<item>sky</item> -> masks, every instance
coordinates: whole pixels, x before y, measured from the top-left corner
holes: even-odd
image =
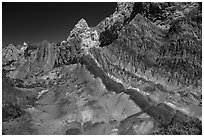
[[[59,2],[41,3],[43,2],[38,3],[30,2],[26,3],[18,2],[17,3],[11,2],[2,2],[2,41],[3,46],[11,43],[16,45],[21,44],[25,41],[25,42],[29,42],[33,43],[40,42],[44,40],[48,40],[50,42],[58,43],[62,41],[62,40],[66,40],[69,35],[70,31],[74,28],[75,24],[82,18],[86,20],[90,28],[91,27],[95,26],[99,23],[106,17],[110,16],[115,10],[117,4],[108,2],[107,3],[103,2],[98,2],[94,3],[92,2],[88,2],[84,3],[80,2],[72,3],[74,2]]]

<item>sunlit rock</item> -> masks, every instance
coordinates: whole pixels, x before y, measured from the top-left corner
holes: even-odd
[[[3,134],[35,134],[48,135],[52,134],[69,135],[79,134],[90,135],[119,134],[131,135],[164,134],[201,134],[202,130],[202,76],[202,39],[201,34],[202,18],[201,5],[198,3],[140,3],[125,2],[123,3],[118,3],[114,13],[100,22],[96,27],[89,27],[87,22],[83,18],[77,22],[67,39],[57,44],[51,43],[45,40],[39,43],[33,43],[25,42],[21,45],[17,46],[10,44],[2,50],[3,65],[2,87],[3,105]]]

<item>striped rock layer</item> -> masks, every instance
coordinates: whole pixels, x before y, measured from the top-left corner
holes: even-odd
[[[31,115],[32,124],[34,125],[30,126],[38,132],[32,134],[115,134],[151,134],[157,124],[171,128],[172,125],[188,122],[193,130],[201,127],[200,122],[202,119],[202,94],[201,90],[202,72],[202,57],[201,32],[199,28],[199,15],[196,4],[189,4],[184,11],[177,14],[173,14],[174,19],[165,26],[157,25],[152,19],[153,17],[146,14],[145,7],[149,4],[139,3],[118,3],[116,10],[113,14],[106,18],[94,27],[89,27],[85,20],[81,19],[75,26],[67,40],[55,45],[46,41],[36,44],[37,49],[29,49],[25,47],[20,50],[11,45],[5,49],[3,55],[5,64],[4,69],[7,77],[21,84],[14,84],[19,89],[36,91],[37,86],[41,91],[38,96],[34,95],[35,100],[32,108],[24,109]],[[4,127],[8,133],[13,133],[9,128],[13,123],[9,121]],[[22,98],[18,97],[15,101],[18,105]],[[190,121],[199,121],[198,124]],[[132,105],[123,106],[126,103]],[[131,107],[135,109],[130,111]]]

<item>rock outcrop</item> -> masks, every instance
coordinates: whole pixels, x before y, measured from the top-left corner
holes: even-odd
[[[114,13],[102,21],[95,27],[89,27],[86,21],[82,19],[77,23],[67,39],[58,44],[50,43],[46,40],[29,47],[29,44],[24,44],[18,48],[11,44],[7,47],[3,49],[3,79],[8,83],[3,83],[3,108],[5,114],[12,114],[6,110],[10,106],[14,107],[11,111],[21,110],[17,115],[6,117],[3,124],[3,134],[113,134],[202,134],[202,75],[202,39],[201,34],[202,20],[202,14],[199,3],[119,3]],[[22,126],[26,124],[30,125],[24,132]],[[12,105],[8,98],[13,98]],[[8,90],[6,85],[13,87]],[[192,132],[187,131],[190,128]],[[20,127],[19,131],[15,130]]]

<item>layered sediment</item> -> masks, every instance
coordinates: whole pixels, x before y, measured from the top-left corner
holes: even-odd
[[[201,134],[202,130],[202,87],[201,83],[202,79],[202,41],[200,28],[202,23],[202,16],[199,3],[181,3],[179,10],[174,9],[179,5],[171,3],[119,3],[114,13],[102,21],[95,27],[89,27],[86,21],[82,19],[76,24],[66,41],[56,44],[43,41],[37,44],[32,48],[28,45],[23,45],[18,48],[13,45],[9,45],[3,49],[3,69],[5,82],[13,88],[8,91],[7,86],[3,86],[3,108],[9,107],[10,102],[8,98],[12,97],[14,106],[18,107],[22,113],[16,116],[5,116],[3,126],[4,134],[118,134]],[[23,127],[28,124],[29,128],[23,131]],[[25,117],[24,124],[18,121]],[[154,14],[148,10],[157,9]],[[10,129],[20,128],[18,132]],[[191,133],[186,129],[192,128]],[[179,127],[177,130],[172,127]],[[182,126],[187,128],[180,129]],[[168,7],[168,10],[163,10]],[[168,16],[162,16],[168,14]]]

